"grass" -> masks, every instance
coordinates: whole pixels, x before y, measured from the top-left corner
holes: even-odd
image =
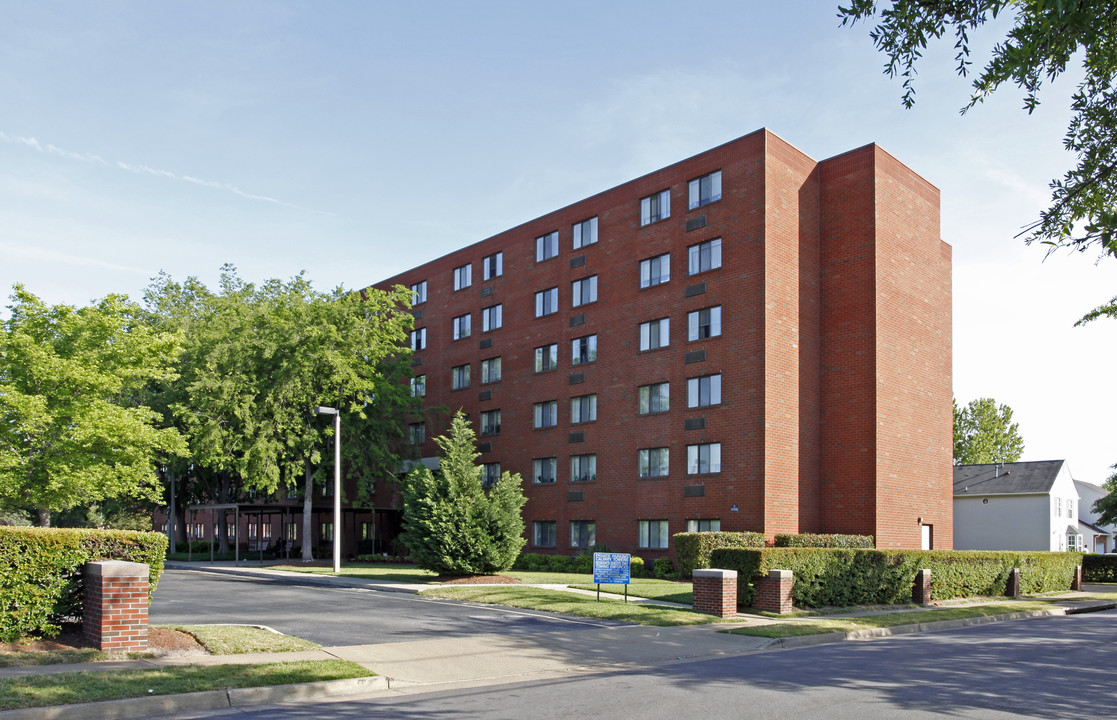
[[[165,695],[219,689],[280,685],[373,676],[372,672],[355,663],[339,660],[327,660],[261,664],[257,665],[177,666],[155,669],[68,673],[0,679],[0,710],[61,705],[157,695]]]
[[[412,583],[421,583],[426,584],[435,583],[437,576],[432,572],[421,569],[414,565],[388,564],[359,564],[343,566],[340,573],[334,574],[332,567],[314,566],[295,564],[270,566],[269,569],[298,573],[372,579]]]
[[[594,597],[560,591],[510,585],[497,586],[445,586],[424,590],[422,595],[472,602],[501,605],[566,614],[582,617],[656,626],[670,626],[713,623],[717,618],[689,610],[644,604],[604,598],[598,603]]]
[[[646,579],[638,579],[632,581],[628,586],[628,595],[637,597],[653,599],[688,605],[693,605],[692,584],[664,580]],[[625,586],[618,584],[601,584],[601,591],[623,595],[625,591]],[[575,584],[570,586],[576,589],[596,591],[598,586],[594,584]]]
[[[107,660],[108,654],[102,651],[90,648],[51,648],[53,649],[33,650],[16,649],[0,651],[0,667],[8,667],[80,663]]]
[[[223,655],[268,652],[288,652],[317,649],[320,645],[303,639],[279,633],[255,626],[233,625],[171,625],[162,627],[187,633],[191,635],[213,655]]]

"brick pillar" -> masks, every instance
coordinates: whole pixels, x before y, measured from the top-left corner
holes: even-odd
[[[913,603],[920,605],[928,605],[932,603],[930,586],[931,580],[931,569],[921,569],[917,571],[912,590]]]
[[[142,652],[148,649],[149,568],[147,564],[115,561],[97,561],[86,564],[84,574],[83,619],[83,635],[104,651],[127,652]]]
[[[693,584],[693,610],[711,614],[721,618],[735,617],[737,613],[737,571],[721,569],[697,569],[692,572]]]
[[[1020,597],[1020,568],[1013,568],[1007,578],[1005,595],[1011,597]]]
[[[792,590],[794,582],[793,574],[791,570],[771,569],[767,576],[756,580],[757,597],[753,606],[760,610],[782,614],[792,612]]]
[[[1075,567],[1075,571],[1072,580],[1071,590],[1075,591],[1079,591],[1082,589],[1083,581],[1083,567],[1079,565]]]

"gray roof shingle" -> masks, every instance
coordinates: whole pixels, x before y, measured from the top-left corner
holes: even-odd
[[[993,464],[959,465],[953,467],[953,487],[954,495],[1033,494],[1041,494],[1049,492],[1064,464],[1064,460],[1041,461]]]

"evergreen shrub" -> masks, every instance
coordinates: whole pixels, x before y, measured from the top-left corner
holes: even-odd
[[[1117,555],[1111,554],[1104,555],[1098,554],[1088,554],[1083,557],[1083,567],[1084,581],[1091,582],[1117,582]]]
[[[711,551],[721,548],[763,548],[765,544],[764,534],[755,532],[701,532],[697,533],[678,533],[673,536],[675,548],[675,553],[681,575],[688,578],[695,569],[710,568]]]
[[[775,547],[806,547],[829,548],[849,548],[870,549],[875,548],[874,537],[865,535],[831,534],[799,533],[801,534],[776,534],[774,543]]]

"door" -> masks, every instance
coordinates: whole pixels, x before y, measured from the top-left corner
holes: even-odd
[[[933,525],[927,524],[923,524],[921,527],[921,548],[924,550],[929,550],[933,549]]]

